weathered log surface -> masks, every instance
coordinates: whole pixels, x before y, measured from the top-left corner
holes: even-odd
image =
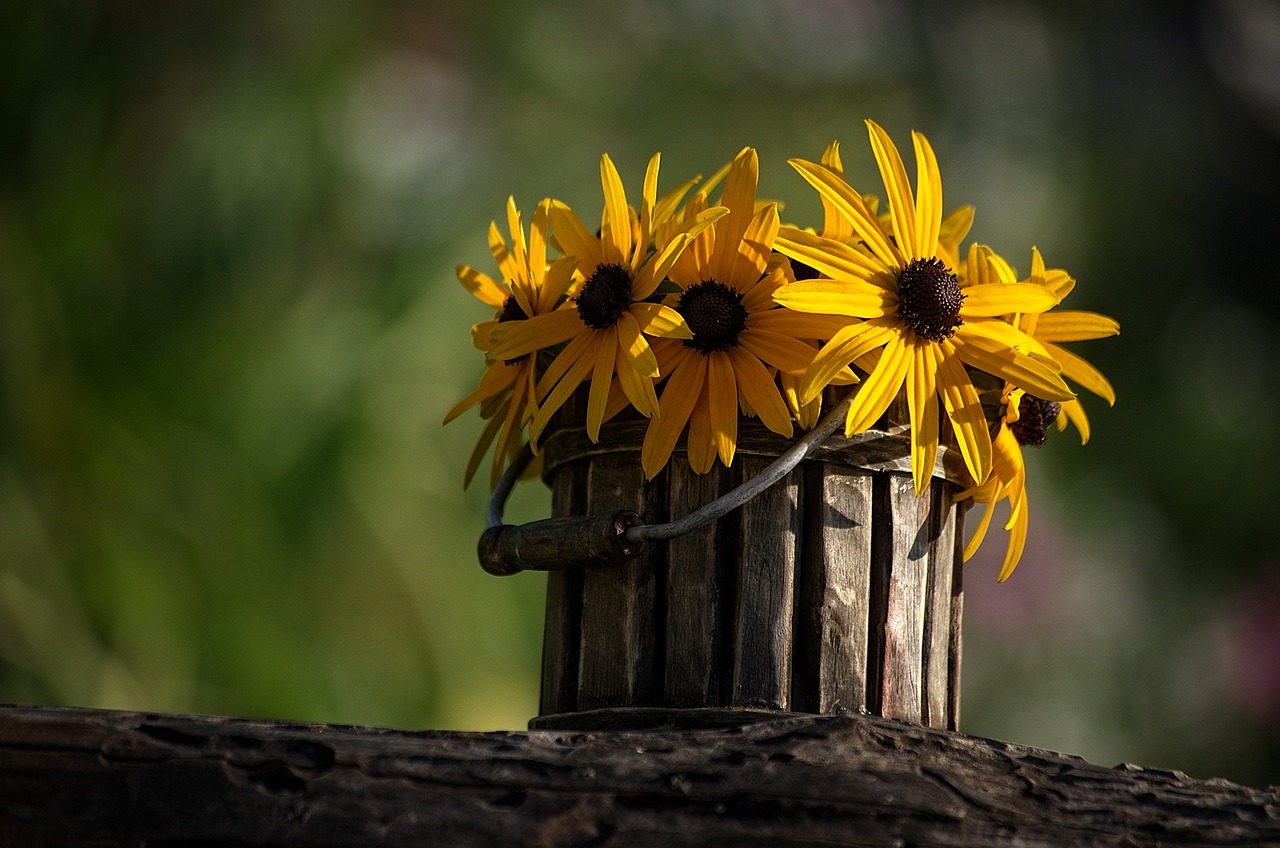
[[[499,845],[826,846],[1273,845],[1280,844],[1280,788],[1261,789],[1130,766],[1104,768],[1061,754],[864,716],[798,717],[722,730],[573,733],[552,731],[479,733],[397,730],[66,708],[0,707],[0,844],[79,846],[322,846]]]

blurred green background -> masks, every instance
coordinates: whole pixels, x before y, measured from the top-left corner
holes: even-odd
[[[840,138],[852,184],[879,193],[862,120],[873,116],[902,142],[911,127],[927,132],[941,160],[948,207],[977,205],[974,234],[1026,271],[1032,243],[1080,280],[1068,304],[1117,316],[1122,336],[1078,346],[1117,386],[1117,407],[1086,400],[1096,431],[1088,447],[1058,437],[1031,460],[1032,543],[1012,580],[995,585],[1003,533],[967,569],[963,727],[967,732],[1077,753],[1106,766],[1125,761],[1257,784],[1280,783],[1280,557],[1276,551],[1280,193],[1280,6],[1274,3],[908,3],[820,0],[578,0],[544,7],[516,2],[356,3],[248,2],[9,2],[0,7],[0,700],[451,729],[520,728],[536,711],[543,579],[487,577],[474,562],[485,492],[460,488],[479,418],[439,425],[483,369],[467,329],[487,313],[453,278],[460,261],[491,270],[484,232],[512,192],[525,210],[549,193],[595,215],[600,152],[609,151],[632,187],[653,150],[663,150],[663,186],[712,170],[747,144],[761,152],[763,194],[786,200],[788,220],[813,223],[818,203],[785,162]],[[518,521],[548,514],[547,493],[527,485],[508,513]]]

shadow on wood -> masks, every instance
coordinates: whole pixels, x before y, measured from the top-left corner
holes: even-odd
[[[64,708],[4,707],[0,709],[0,844],[78,846],[230,845],[235,846],[585,845],[742,846],[830,845],[1280,845],[1280,788],[1261,789],[1131,766],[1105,768],[1065,755],[867,716],[796,717],[722,729],[685,731],[467,733],[386,729]]]

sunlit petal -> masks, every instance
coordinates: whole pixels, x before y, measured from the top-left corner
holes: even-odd
[[[874,121],[866,120],[872,148],[886,192],[892,229],[897,243],[906,258],[919,258],[928,254],[921,253],[916,234],[916,214],[912,191],[900,154],[886,132]]]
[[[728,352],[736,375],[738,388],[758,417],[769,429],[788,438],[794,434],[790,414],[772,376],[756,357],[741,348],[734,348]]]

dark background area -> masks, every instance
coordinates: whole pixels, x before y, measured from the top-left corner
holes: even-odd
[[[911,128],[927,133],[941,162],[947,208],[976,204],[975,237],[1026,272],[1033,244],[1080,280],[1067,305],[1116,316],[1122,336],[1075,346],[1114,382],[1115,409],[1088,397],[1094,440],[1056,437],[1031,459],[1032,543],[1012,579],[996,585],[1002,533],[966,569],[964,731],[1083,755],[1106,766],[1123,760],[1256,784],[1280,783],[1280,565],[1276,551],[1280,185],[1280,4],[1259,2],[1109,3],[577,0],[544,8],[525,3],[7,3],[0,7],[0,700],[456,729],[520,728],[536,710],[543,579],[486,577],[473,561],[485,492],[460,489],[465,457],[480,428],[475,415],[442,429],[441,417],[482,372],[468,328],[488,315],[453,278],[460,261],[492,271],[484,231],[513,193],[524,210],[551,194],[592,215],[599,208],[598,155],[608,150],[631,187],[654,149],[663,151],[663,187],[713,170],[746,144],[760,150],[762,195],[785,200],[788,221],[815,223],[819,204],[785,162],[839,138],[851,183],[880,192],[862,121],[872,116],[903,144]],[[511,507],[514,519],[546,515],[547,493],[530,484]]]

